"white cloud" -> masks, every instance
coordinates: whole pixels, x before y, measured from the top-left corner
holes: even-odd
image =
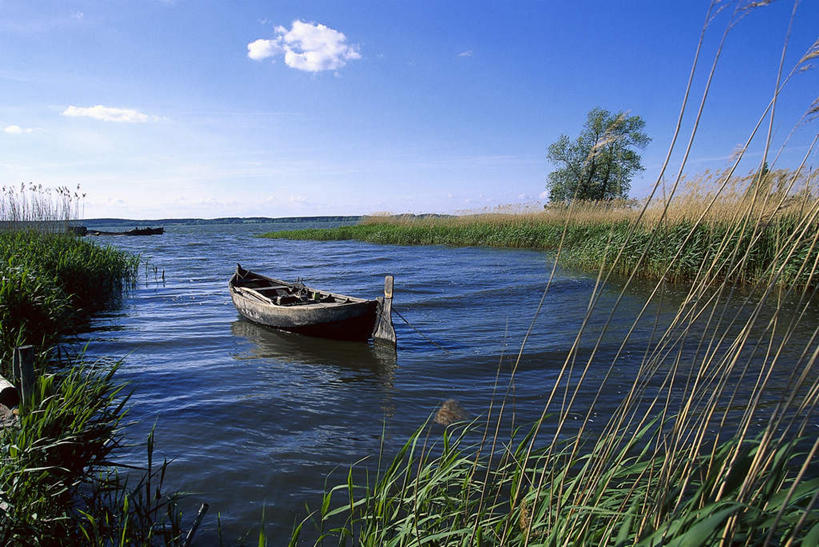
[[[282,52],[282,47],[274,40],[258,39],[248,44],[248,57],[253,60],[260,61],[266,58],[272,57],[281,52]]]
[[[311,23],[295,20],[290,29],[280,26],[275,27],[276,36],[273,40],[259,39],[248,44],[248,57],[257,61],[283,54],[285,64],[295,69],[312,72],[338,69],[346,65],[347,61],[361,58],[358,45],[348,44],[346,36],[341,32],[318,23]]]
[[[473,50],[469,49],[471,50],[466,50],[461,52],[456,55],[459,57],[469,57],[473,56]]]
[[[9,125],[4,128],[3,131],[8,134],[16,134],[31,133],[33,130],[30,128],[23,128],[17,125]]]
[[[132,109],[109,107],[98,105],[90,107],[81,107],[70,105],[62,113],[63,116],[72,117],[87,117],[104,121],[128,123],[143,123],[157,119],[156,118]]]

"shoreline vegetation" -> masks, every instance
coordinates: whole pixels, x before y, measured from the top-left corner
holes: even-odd
[[[124,385],[113,378],[120,363],[102,360],[90,362],[82,355],[71,355],[58,345],[59,339],[87,321],[91,314],[115,303],[121,293],[136,282],[140,258],[111,247],[103,247],[65,233],[78,208],[79,193],[62,188],[55,191],[24,185],[19,188],[4,188],[0,201],[3,225],[0,240],[0,375],[12,380],[11,355],[16,347],[33,344],[36,356],[34,385],[28,400],[16,405],[13,422],[0,429],[0,545],[54,544],[77,545],[149,544],[156,541],[172,545],[181,535],[175,497],[161,492],[166,463],[157,466],[152,462],[153,438],[148,438],[146,467],[129,481],[119,475],[114,461],[129,398]]]
[[[555,545],[565,543],[597,545],[805,545],[819,543],[819,484],[814,412],[819,402],[816,330],[801,349],[790,346],[802,321],[816,303],[819,256],[819,198],[815,173],[781,170],[736,178],[720,173],[700,178],[686,188],[697,188],[672,201],[642,207],[607,203],[570,204],[530,215],[493,214],[454,218],[372,218],[357,226],[265,234],[273,238],[358,239],[380,243],[514,246],[552,249],[560,260],[598,271],[586,318],[551,386],[546,388],[544,411],[534,424],[515,423],[510,392],[520,355],[498,366],[512,370],[486,414],[469,424],[453,424],[441,431],[425,423],[392,458],[380,452],[376,474],[351,466],[345,482],[328,488],[319,506],[294,530],[292,544],[298,541],[304,527],[314,526],[319,538],[375,545],[438,544]],[[598,306],[599,296],[614,274],[628,278],[617,290],[622,298],[634,278],[645,277],[655,282],[653,291],[610,362],[596,357],[615,312]],[[633,383],[603,428],[594,423],[596,404],[629,347],[632,332],[653,332]],[[687,293],[668,326],[645,314],[650,303],[662,300],[667,280],[687,282]],[[590,402],[577,397],[591,370],[603,375]],[[755,284],[752,292],[733,290],[737,283]],[[554,269],[542,299],[548,297]]]
[[[810,208],[817,188],[817,172],[806,174],[789,170],[779,170],[761,175],[754,173],[734,179],[718,193],[721,173],[706,173],[687,182],[684,194],[668,203],[668,210],[663,216],[664,202],[651,203],[641,216],[643,203],[625,200],[567,203],[547,206],[542,212],[491,212],[461,216],[391,215],[365,217],[358,225],[271,232],[259,235],[265,238],[327,241],[334,240],[356,240],[380,244],[417,245],[478,246],[543,250],[560,254],[560,263],[594,272],[604,268],[620,275],[677,282],[691,282],[707,267],[717,277],[741,283],[758,283],[775,271],[781,262],[774,251],[801,229],[808,235],[819,231],[819,223]],[[779,278],[781,282],[801,281],[813,283],[805,266],[817,258],[817,247],[803,237],[791,249],[793,254]],[[742,254],[725,255],[725,248],[742,249]],[[731,262],[743,258],[741,268]]]

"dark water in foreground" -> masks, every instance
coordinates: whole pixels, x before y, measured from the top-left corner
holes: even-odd
[[[97,240],[141,254],[152,264],[119,309],[99,315],[81,341],[92,341],[92,354],[126,358],[118,376],[133,386],[131,419],[136,423],[125,432],[128,441],[140,443],[155,424],[158,455],[173,458],[166,486],[190,492],[185,522],[191,522],[198,503],[209,502],[211,509],[196,538],[204,546],[215,540],[216,514],[220,512],[224,537],[229,541],[258,526],[264,506],[267,533],[282,543],[307,503],[316,507],[328,473],[338,468],[330,483],[343,483],[348,465],[366,456],[377,457],[384,426],[388,452],[401,444],[445,399],[456,398],[473,416],[486,411],[501,361],[506,372],[533,318],[551,268],[549,258],[541,252],[501,249],[381,246],[356,242],[318,242],[257,239],[253,235],[271,228],[263,225],[172,226],[165,235],[141,238],[101,237]],[[396,358],[359,343],[336,342],[271,331],[240,320],[231,302],[226,283],[238,261],[247,268],[355,296],[374,298],[380,294],[385,273],[396,275],[395,307],[418,331],[394,317],[399,342]],[[556,278],[526,346],[515,382],[514,411],[519,422],[531,421],[541,412],[545,399],[579,327],[596,280],[591,276],[562,270]],[[637,331],[615,371],[599,408],[613,408],[636,371],[651,332]],[[630,291],[616,314],[611,335],[603,341],[600,360],[611,359],[622,334],[646,299],[640,288]],[[121,458],[130,463],[144,462],[144,447],[128,448]],[[600,308],[609,310],[617,293],[604,292]],[[607,317],[596,313],[589,328],[596,332]],[[592,368],[590,384],[605,371]],[[668,312],[660,309],[660,322],[668,320]],[[673,309],[674,295],[665,299]]]

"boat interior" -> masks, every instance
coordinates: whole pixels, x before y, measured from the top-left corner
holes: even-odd
[[[348,303],[354,300],[309,288],[300,283],[296,284],[279,284],[270,279],[249,276],[238,278],[236,285],[243,288],[248,289],[268,300],[273,304],[283,306],[290,306],[323,303]]]

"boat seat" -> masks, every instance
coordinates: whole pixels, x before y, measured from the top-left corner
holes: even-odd
[[[301,299],[297,296],[293,295],[283,295],[275,298],[274,303],[277,305],[286,306],[298,304],[303,303]]]
[[[238,286],[244,287],[252,289],[257,289],[269,286],[269,284],[263,280],[254,280],[250,281],[245,281],[238,283]]]
[[[266,296],[272,295],[287,294],[288,292],[286,286],[273,286],[269,287],[265,287],[263,288],[253,289],[257,292]]]

